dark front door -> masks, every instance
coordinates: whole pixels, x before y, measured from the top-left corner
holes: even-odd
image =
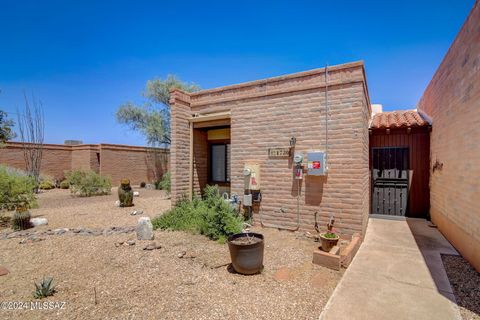
[[[408,209],[408,189],[409,149],[405,147],[387,147],[383,148],[372,148],[372,214],[378,214],[400,216],[406,216]]]

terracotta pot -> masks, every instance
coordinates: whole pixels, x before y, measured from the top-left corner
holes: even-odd
[[[256,233],[240,233],[232,235],[227,240],[233,267],[237,273],[248,275],[259,273],[263,268],[264,244],[264,239],[263,235]],[[239,238],[240,239],[248,238],[246,237],[255,238],[251,244],[247,242],[245,243],[238,243]]]
[[[326,252],[329,252],[333,247],[337,245],[339,238],[337,234],[336,237],[337,238],[328,238],[324,237],[324,234],[320,234],[321,245],[321,249]]]

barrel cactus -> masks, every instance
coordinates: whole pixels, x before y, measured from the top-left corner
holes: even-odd
[[[27,229],[31,227],[30,221],[31,215],[29,211],[25,208],[17,208],[16,212],[14,213],[12,221],[12,225],[13,229],[18,230],[23,230]]]
[[[133,206],[133,191],[130,185],[130,180],[128,179],[123,179],[122,178],[120,187],[118,189],[118,194],[120,203],[120,207],[129,207]]]

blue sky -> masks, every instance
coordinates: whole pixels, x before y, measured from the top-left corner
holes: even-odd
[[[386,110],[414,107],[472,7],[474,0],[338,1],[150,1],[0,1],[0,109],[13,112],[23,104],[23,92],[33,93],[43,102],[46,119],[46,143],[62,143],[66,139],[79,139],[87,143],[116,143],[144,145],[144,138],[115,123],[114,113],[120,104],[127,101],[142,102],[140,94],[147,80],[172,73],[187,81],[195,82],[204,89],[300,71],[358,60],[364,60],[372,103],[382,103]]]

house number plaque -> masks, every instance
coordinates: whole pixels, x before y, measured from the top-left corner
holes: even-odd
[[[269,148],[268,151],[268,156],[271,158],[278,158],[289,157],[290,155],[290,148]]]

